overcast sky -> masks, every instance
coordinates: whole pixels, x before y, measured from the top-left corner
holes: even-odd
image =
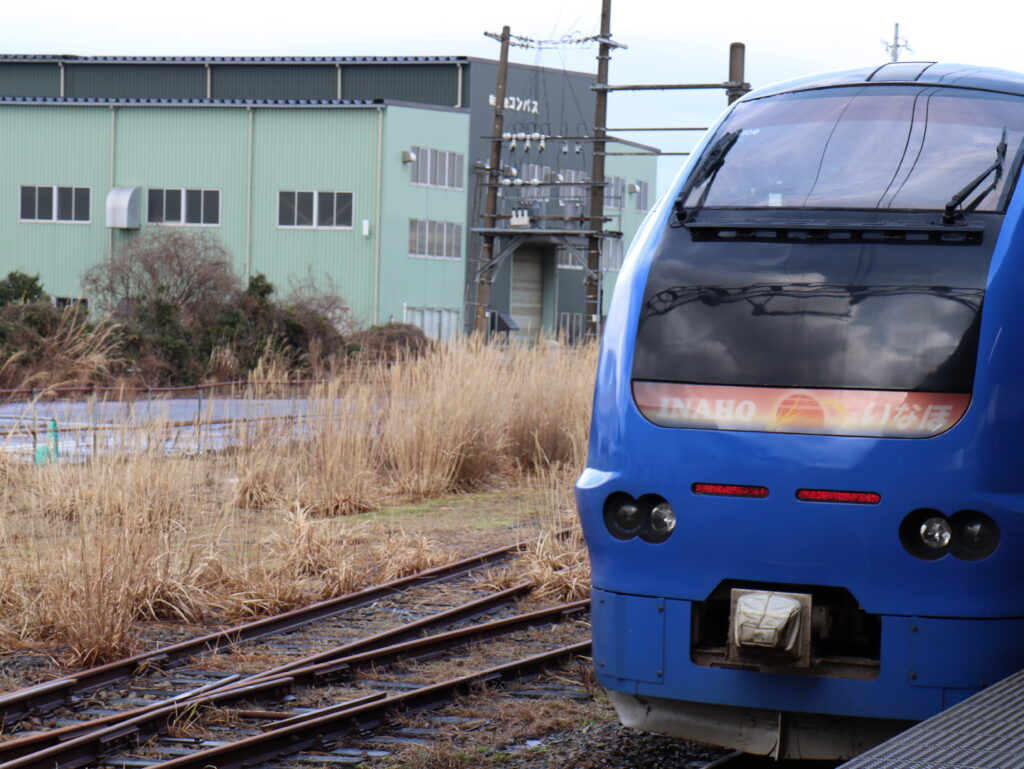
[[[463,55],[497,58],[498,44],[482,34],[508,24],[514,33],[540,38],[559,38],[570,33],[593,34],[599,30],[600,0],[514,0],[508,3],[475,0],[281,0],[226,3],[215,0],[177,0],[172,3],[141,3],[135,0],[50,0],[43,2],[0,0],[0,53],[107,55]],[[833,0],[723,1],[612,0],[612,37],[629,46],[613,55],[610,80],[614,83],[721,82],[727,78],[729,43],[742,40],[747,46],[747,78],[755,87],[806,74],[876,64],[888,59],[881,38],[891,39],[895,21],[913,50],[900,59],[950,61],[1024,70],[1024,54],[1014,2],[925,0],[862,0],[853,4]],[[610,125],[708,125],[725,106],[725,96],[717,90],[610,95]],[[514,50],[513,61],[593,72],[596,48],[540,51]],[[688,150],[697,135],[628,134],[667,150]],[[659,187],[663,189],[680,161],[666,158],[659,170]]]

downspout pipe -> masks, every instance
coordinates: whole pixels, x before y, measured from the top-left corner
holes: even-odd
[[[383,173],[383,133],[384,111],[383,105],[376,108],[377,114],[377,160],[375,204],[374,245],[374,276],[372,317],[374,325],[380,321],[381,252],[382,224],[382,195]]]

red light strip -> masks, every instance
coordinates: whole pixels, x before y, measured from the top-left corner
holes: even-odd
[[[796,496],[800,501],[866,504],[877,504],[881,501],[881,497],[878,493],[870,492],[859,492],[813,489],[800,489],[796,492]]]
[[[694,483],[691,490],[696,494],[740,497],[755,498],[764,498],[768,496],[769,492],[768,487],[743,485],[710,483]]]

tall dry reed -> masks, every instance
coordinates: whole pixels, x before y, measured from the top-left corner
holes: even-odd
[[[59,643],[68,662],[78,665],[102,661],[133,650],[139,621],[154,619],[182,621],[227,620],[272,612],[407,574],[449,558],[448,550],[417,533],[375,523],[340,524],[337,518],[395,503],[511,483],[532,483],[551,495],[544,504],[550,532],[568,520],[570,479],[583,459],[595,358],[594,349],[545,344],[532,348],[488,346],[474,339],[435,347],[417,359],[365,365],[313,390],[293,418],[265,420],[238,427],[231,450],[189,457],[164,455],[167,425],[127,425],[113,443],[119,450],[82,462],[62,460],[41,468],[5,460],[0,466],[0,647],[41,640]],[[525,567],[544,593],[578,596],[585,588],[586,570],[579,541],[547,534]],[[271,356],[248,391],[254,406],[277,393],[286,372]]]

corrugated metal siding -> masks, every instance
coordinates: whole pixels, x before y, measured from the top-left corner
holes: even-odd
[[[321,288],[335,287],[351,305],[358,321],[369,322],[373,304],[374,259],[373,238],[362,236],[362,220],[375,220],[377,111],[373,109],[290,110],[284,109],[257,109],[254,114],[253,223],[252,270],[262,272],[286,295],[291,284],[311,279]],[[311,229],[278,227],[278,197],[281,190],[353,192],[353,229]]]
[[[71,97],[171,98],[204,98],[206,94],[206,79],[205,68],[201,65],[128,65],[72,64],[65,64],[66,96]]]
[[[402,162],[402,152],[415,146],[462,153],[467,152],[469,116],[464,113],[389,105],[385,112],[384,149],[382,160],[383,198],[380,234],[382,239],[380,320],[404,318],[403,307],[462,309],[465,265],[465,247],[467,227],[463,226],[462,259],[415,258],[409,256],[409,219],[460,223],[465,222],[466,191],[411,184],[411,164]]]
[[[147,192],[149,188],[215,189],[220,191],[220,225],[201,228],[215,235],[231,253],[238,274],[244,274],[247,125],[247,114],[243,109],[134,108],[117,109],[117,146],[115,185],[138,185],[143,188],[142,218],[147,216]]]
[[[0,67],[0,95],[13,96],[59,96],[59,69],[56,64],[14,63],[2,63]]]
[[[457,65],[392,64],[388,65],[347,65],[342,67],[342,97],[348,99],[386,99],[447,106],[455,106],[457,98]]]
[[[76,296],[80,294],[79,278],[82,272],[105,253],[107,245],[107,232],[104,226],[104,203],[108,188],[108,161],[111,116],[108,108],[40,107],[3,106],[0,112],[6,146],[18,149],[0,153],[0,230],[0,240],[3,244],[0,273],[5,275],[11,270],[21,270],[30,274],[39,274],[46,290],[55,296]],[[57,222],[19,222],[19,197],[21,185],[90,187],[90,224]]]
[[[325,65],[212,65],[212,97],[228,99],[240,98],[283,99],[335,99],[337,94],[336,80],[337,72],[335,66]]]

